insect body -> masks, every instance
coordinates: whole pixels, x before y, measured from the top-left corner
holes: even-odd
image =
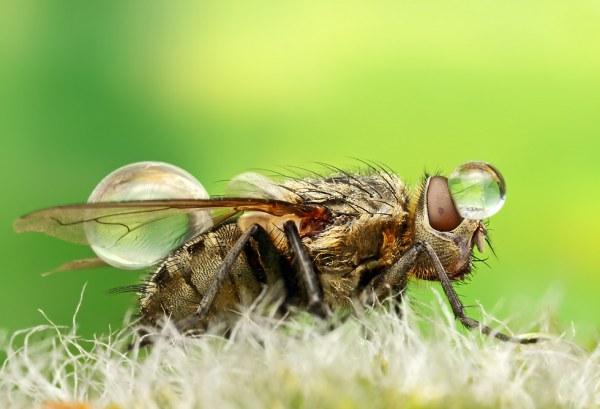
[[[368,303],[388,297],[400,297],[409,279],[440,280],[455,315],[465,326],[493,334],[499,339],[524,343],[535,342],[536,338],[518,338],[499,333],[466,316],[451,282],[463,278],[470,272],[473,248],[482,249],[487,238],[482,220],[499,210],[504,199],[504,181],[496,168],[481,162],[468,163],[458,168],[449,179],[441,176],[427,177],[417,191],[410,191],[398,177],[384,168],[372,166],[365,172],[352,173],[336,170],[329,176],[318,175],[275,182],[259,174],[247,173],[232,179],[227,196],[210,199],[199,183],[184,171],[167,164],[147,162],[125,166],[106,177],[95,190],[87,204],[54,207],[25,215],[14,224],[17,231],[40,231],[63,239],[90,244],[104,262],[123,268],[155,267],[148,281],[135,289],[140,292],[140,316],[146,324],[155,324],[167,314],[183,330],[196,329],[232,311],[251,304],[262,294],[309,310],[322,316],[357,300]],[[80,264],[67,264],[64,268],[80,267]]]
[[[302,255],[296,254],[291,241],[293,237],[299,238],[300,251],[307,256],[309,267],[316,275],[316,304],[309,307],[324,310],[348,304],[358,293],[359,287],[364,286],[367,276],[390,265],[409,243],[411,232],[408,226],[408,195],[400,181],[388,175],[387,183],[381,173],[365,176],[316,178],[286,181],[279,185],[270,185],[266,179],[261,180],[261,187],[270,189],[277,200],[312,206],[323,211],[317,223],[312,215],[307,219],[295,214],[276,216],[263,212],[248,212],[195,237],[168,256],[144,288],[141,300],[142,316],[160,317],[166,311],[176,319],[186,318],[208,290],[216,272],[231,247],[253,225],[257,230],[237,258],[215,299],[214,311],[233,309],[240,304],[249,304],[260,294],[263,286],[282,289],[290,303],[308,304],[308,289],[293,267],[301,262]],[[167,307],[190,299],[195,301],[185,306]],[[186,297],[178,295],[185,287]],[[178,281],[174,289],[168,286]]]

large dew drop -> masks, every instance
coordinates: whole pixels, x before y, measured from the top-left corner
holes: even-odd
[[[449,176],[448,181],[449,188],[458,211],[462,217],[469,219],[481,220],[490,217],[498,212],[504,204],[506,193],[506,186],[503,178],[499,171],[491,165],[484,162],[469,162],[460,166]]]
[[[87,239],[95,253],[108,264],[123,269],[141,269],[157,263],[172,250],[180,245],[190,234],[210,227],[212,222],[209,214],[204,211],[191,214],[167,214],[163,212],[148,212],[141,209],[118,210],[119,216],[104,216],[99,222],[86,222],[85,229]],[[175,166],[159,162],[140,162],[121,167],[104,178],[97,186],[88,199],[89,203],[102,202],[161,199],[182,199],[186,198],[203,199],[210,197],[202,184],[187,172]]]

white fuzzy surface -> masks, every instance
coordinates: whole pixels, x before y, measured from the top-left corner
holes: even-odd
[[[162,408],[291,408],[484,407],[519,408],[557,407],[576,408],[600,407],[600,346],[593,351],[585,350],[559,336],[537,345],[514,345],[460,330],[442,300],[433,306],[405,307],[404,319],[384,308],[360,312],[332,329],[306,315],[283,321],[247,313],[240,320],[229,338],[213,334],[196,339],[180,336],[171,328],[165,327],[152,348],[124,353],[131,334],[127,329],[95,340],[80,339],[73,328],[58,328],[51,323],[14,334],[1,345],[8,357],[0,370],[0,407],[5,408],[37,408],[54,401],[86,402],[93,408]],[[491,321],[497,327],[503,324]]]

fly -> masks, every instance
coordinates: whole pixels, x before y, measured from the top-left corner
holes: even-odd
[[[411,279],[439,280],[455,316],[466,328],[478,330],[504,341],[533,344],[538,338],[515,337],[496,331],[467,316],[452,283],[469,275],[474,259],[474,246],[483,251],[488,240],[484,220],[498,212],[504,203],[506,190],[504,179],[496,168],[484,162],[471,162],[461,165],[449,177],[428,175],[416,189],[409,189],[397,175],[386,168],[365,162],[366,170],[352,173],[330,166],[331,175],[311,174],[307,177],[289,178],[276,182],[258,173],[242,173],[229,182],[226,196],[210,197],[200,182],[181,168],[158,162],[141,162],[122,167],[105,177],[94,190],[87,203],[54,207],[30,213],[17,220],[14,225],[16,232],[37,231],[65,240],[90,245],[98,257],[63,264],[62,270],[108,265],[123,269],[154,269],[145,283],[127,288],[139,293],[139,311],[142,323],[155,326],[167,315],[183,331],[198,330],[236,310],[252,304],[261,294],[325,317],[355,301],[370,304],[389,298],[400,299]]]

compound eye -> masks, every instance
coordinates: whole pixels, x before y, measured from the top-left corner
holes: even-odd
[[[461,223],[463,219],[458,212],[455,206],[450,193],[448,185],[448,181],[445,177],[439,176],[435,176],[430,178],[426,197],[429,223],[432,228],[438,231],[450,231],[454,229]]]

